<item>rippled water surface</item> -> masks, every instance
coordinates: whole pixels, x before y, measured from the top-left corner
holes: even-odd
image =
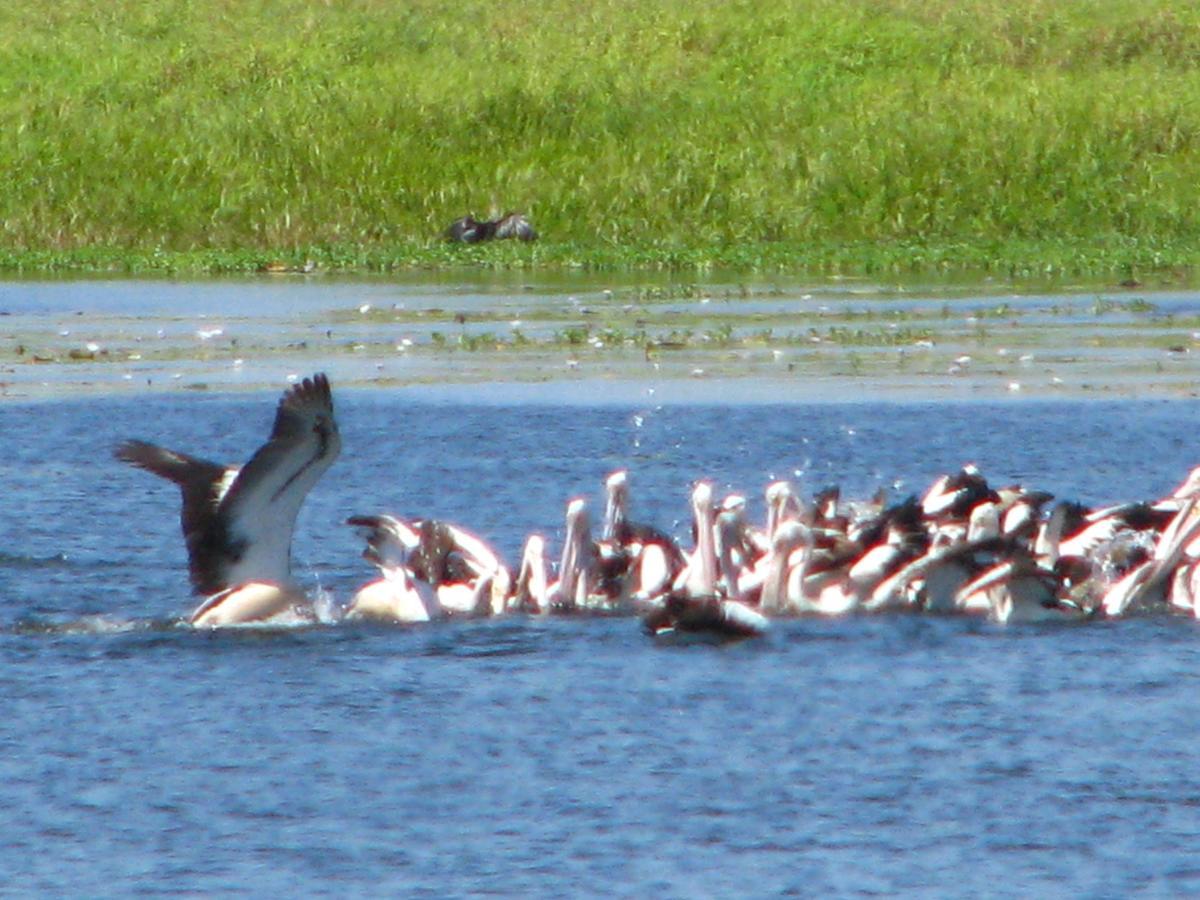
[[[1200,717],[1200,626],[1185,618],[1151,618],[1058,627],[1000,627],[973,620],[895,617],[780,622],[765,639],[727,645],[654,643],[629,619],[501,619],[410,628],[347,626],[195,633],[177,624],[190,608],[175,489],[111,459],[113,444],[133,435],[220,460],[242,461],[268,432],[279,389],[227,392],[119,393],[0,404],[0,808],[6,810],[0,893],[93,896],[131,893],[607,896],[892,895],[1194,894],[1199,888],[1200,786],[1194,733]],[[663,403],[663,384],[607,395],[603,385],[560,385],[540,392],[342,387],[334,382],[345,451],[303,508],[294,545],[295,568],[306,584],[344,602],[369,573],[346,516],[379,511],[453,519],[488,537],[511,562],[527,532],[541,530],[556,548],[568,497],[598,498],[607,472],[629,468],[635,515],[686,538],[686,493],[697,476],[748,495],[756,517],[767,480],[788,476],[810,492],[835,481],[856,498],[885,486],[894,497],[921,490],[936,474],[975,461],[996,484],[1018,481],[1091,503],[1167,494],[1200,459],[1198,401],[1053,399],[968,402],[733,403],[720,390]]]

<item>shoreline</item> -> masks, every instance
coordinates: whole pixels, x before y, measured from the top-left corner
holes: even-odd
[[[1080,279],[1117,285],[1194,285],[1200,282],[1200,247],[1193,241],[1159,240],[1100,234],[1079,238],[1034,241],[982,237],[969,240],[758,242],[715,245],[611,244],[502,241],[475,245],[446,243],[435,236],[384,243],[173,249],[156,246],[84,246],[62,249],[0,247],[0,279],[52,277],[189,277],[256,276],[279,278],[304,276],[465,278],[508,274],[547,278],[595,275],[721,279],[786,277],[792,279],[870,278],[932,279],[968,282],[994,278],[1038,280]]]
[[[846,279],[688,282],[579,275],[548,279],[477,276],[473,280],[305,277],[198,279],[0,279],[0,404],[88,396],[276,390],[290,379],[324,370],[340,388],[399,390],[420,398],[529,403],[770,403],[853,402],[859,399],[961,401],[1128,397],[1190,398],[1200,384],[1200,291],[1171,287],[1154,290],[1074,284]]]

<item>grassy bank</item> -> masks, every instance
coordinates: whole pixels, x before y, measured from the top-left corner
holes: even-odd
[[[972,267],[1008,270],[1129,271],[1196,265],[1200,255],[1200,10],[1158,0],[1004,3],[995,0],[743,2],[479,2],[398,4],[376,0],[323,5],[297,0],[132,0],[107,4],[10,0],[0,14],[0,268],[222,271],[314,263],[328,269],[381,269],[426,265],[559,266],[861,270]],[[534,247],[447,248],[438,238],[449,220],[470,211],[485,215],[511,208],[527,211],[544,236]]]

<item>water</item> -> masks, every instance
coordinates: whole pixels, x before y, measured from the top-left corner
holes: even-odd
[[[779,623],[765,639],[721,646],[655,644],[629,619],[507,619],[405,628],[349,626],[197,634],[177,624],[190,608],[175,489],[110,458],[115,442],[133,435],[222,460],[242,461],[268,431],[278,390],[239,393],[115,395],[0,405],[0,698],[0,807],[6,811],[0,893],[99,896],[129,893],[692,897],[696,896],[896,894],[985,896],[1191,894],[1200,888],[1200,868],[1191,861],[1200,825],[1194,730],[1200,715],[1200,626],[1185,618],[1155,618],[1059,627],[999,627],[976,621],[901,616]],[[598,498],[605,474],[629,467],[634,515],[685,537],[688,486],[700,475],[751,497],[751,515],[762,516],[761,490],[771,478],[790,477],[810,492],[836,481],[849,496],[920,491],[938,473],[975,461],[996,484],[1019,481],[1092,503],[1164,495],[1200,460],[1194,437],[1200,403],[1190,400],[734,404],[616,400],[593,387],[538,395],[482,391],[485,402],[438,390],[345,389],[333,385],[345,450],[302,511],[294,546],[297,573],[342,601],[370,574],[345,516],[380,511],[450,518],[491,539],[511,562],[527,532],[542,529],[557,548],[568,497]]]
[[[626,280],[508,273],[468,283],[292,276],[183,282],[167,280],[0,281],[0,400],[51,398],[67,395],[273,388],[285,378],[322,368],[342,387],[465,386],[470,397],[481,383],[535,387],[606,381],[605,397],[636,404],[649,384],[700,400],[718,393],[726,400],[789,397],[853,400],[860,393],[894,398],[992,399],[1012,393],[1049,398],[1122,395],[1193,396],[1200,369],[1200,291],[1189,287],[1068,286],[840,281],[694,285]]]

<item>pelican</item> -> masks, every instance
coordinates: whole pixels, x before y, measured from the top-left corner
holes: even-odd
[[[1187,613],[1200,619],[1200,562],[1190,559],[1176,568],[1170,589],[1170,603],[1173,608]]]
[[[985,604],[992,620],[1002,623],[1015,622],[1027,623],[1072,620],[1081,618],[1086,611],[1060,597],[1063,584],[1056,572],[1042,567],[1026,552],[1020,550],[998,563],[985,571],[960,589],[955,597],[958,608],[966,609]]]
[[[594,543],[591,538],[590,523],[585,499],[575,498],[568,502],[566,517],[566,531],[557,580],[551,584],[548,590],[548,607],[563,611],[571,611],[588,606],[588,599],[596,582],[596,557]]]
[[[761,602],[763,609],[792,614],[842,615],[854,611],[861,604],[858,592],[846,586],[844,568],[840,563],[815,574],[810,571],[814,560],[815,540],[814,530],[798,521],[784,522],[777,530],[770,557],[767,563]]]
[[[380,578],[361,587],[355,594],[343,617],[349,621],[361,620],[410,623],[431,621],[445,616],[431,585],[415,577],[408,567],[409,556],[420,546],[420,535],[408,524],[391,516],[352,517],[346,521],[363,532],[366,542],[363,557],[379,568]]]
[[[271,619],[307,602],[303,592],[290,578],[290,552],[295,520],[306,495],[338,456],[341,444],[328,379],[321,373],[290,387],[280,399],[270,437],[241,468],[222,465],[138,440],[123,441],[115,450],[116,458],[172,481],[180,488],[182,499],[181,523],[189,558],[189,576],[195,591],[208,597],[188,618],[195,627],[217,627]]]
[[[601,540],[597,543],[603,580],[610,595],[640,603],[663,594],[684,566],[683,553],[669,536],[652,526],[630,522],[628,518],[629,489],[627,471],[618,469],[606,479],[606,506]]]
[[[569,612],[607,607],[612,598],[600,592],[601,585],[596,544],[592,539],[586,500],[574,497],[566,506],[566,531],[556,579],[551,580],[547,574],[546,543],[542,535],[534,534],[527,538],[522,555],[522,560],[513,592],[507,601],[508,608],[534,613]]]
[[[643,625],[650,634],[657,635],[673,632],[704,632],[720,636],[743,637],[763,634],[768,629],[768,621],[762,614],[743,603],[722,597],[718,591],[718,565],[714,535],[715,515],[711,484],[702,481],[695,485],[691,496],[696,536],[696,546],[685,568],[678,577],[672,590],[643,617]]]
[[[785,481],[776,481],[769,484],[764,493],[767,507],[767,518],[764,538],[768,549],[771,545],[776,529],[785,521],[805,518],[808,514],[802,500],[796,496],[790,484]]]
[[[715,526],[715,547],[717,555],[720,590],[726,597],[743,602],[754,602],[761,589],[765,574],[763,562],[770,553],[760,553],[750,535],[741,507],[726,508],[717,516]]]
[[[806,542],[811,540],[811,536],[807,528],[795,519],[780,523],[774,530],[771,548],[764,563],[764,574],[760,598],[760,608],[764,613],[778,615],[787,611],[789,604],[788,592],[790,567],[790,558],[794,552],[805,549]]]
[[[923,554],[904,564],[877,584],[867,600],[863,601],[863,609],[871,612],[918,607],[930,612],[947,613],[956,611],[975,612],[986,612],[988,608],[986,604],[979,608],[957,606],[956,599],[959,590],[970,581],[981,568],[983,558],[992,561],[999,542],[995,539],[988,538],[977,542],[935,540]]]
[[[531,534],[526,540],[522,555],[522,560],[512,595],[508,602],[508,609],[533,613],[542,613],[549,612],[549,584],[545,554],[545,538],[539,534]]]
[[[1158,538],[1151,558],[1143,562],[1109,587],[1100,603],[1106,615],[1119,616],[1136,609],[1157,606],[1169,600],[1168,594],[1177,567],[1185,557],[1190,557],[1193,543],[1200,537],[1200,494],[1192,494],[1184,499],[1181,507]]]
[[[1001,532],[1001,525],[1000,504],[994,501],[984,500],[971,509],[968,519],[967,540],[972,542],[986,539],[999,537]]]
[[[925,515],[932,518],[947,516],[959,518],[967,514],[976,505],[983,500],[995,499],[996,495],[989,487],[979,468],[973,464],[969,464],[953,475],[944,475],[931,486],[921,500],[921,505]]]
[[[1029,538],[1038,532],[1043,507],[1053,499],[1053,495],[1043,491],[1030,491],[1019,487],[1002,490],[1001,495],[1008,495],[1001,509],[1001,531],[1005,536]]]
[[[498,239],[516,238],[526,242],[536,240],[538,234],[524,214],[510,212],[495,220],[478,220],[471,216],[464,216],[451,223],[446,232],[446,239],[452,242],[477,243]]]
[[[897,572],[904,565],[924,552],[927,539],[923,532],[914,530],[900,515],[896,515],[887,523],[882,540],[869,548],[847,566],[844,577],[840,584],[832,585],[822,593],[838,591],[845,595],[844,604],[859,606],[867,602],[875,590],[884,580]],[[829,602],[837,603],[835,596],[829,596]],[[903,506],[898,512],[903,513]]]
[[[346,522],[362,531],[368,545],[363,556],[379,568],[382,577],[358,590],[346,612],[349,619],[367,618],[401,622],[419,622],[440,618],[445,615],[488,615],[502,611],[510,580],[507,570],[493,551],[479,538],[456,526],[434,520],[421,520],[410,524],[388,515],[351,517]]]

